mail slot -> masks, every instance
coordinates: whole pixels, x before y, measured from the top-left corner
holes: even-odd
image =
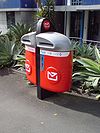
[[[36,34],[37,47],[40,47],[40,87],[49,91],[56,92],[62,92],[69,91],[71,87],[72,81],[72,48],[70,40],[64,35],[56,32],[47,32],[45,33],[41,33],[37,35]]]
[[[36,32],[33,32],[26,34],[22,36],[21,41],[24,45],[25,43],[25,55],[26,59],[25,64],[26,75],[28,80],[34,84],[36,84]]]

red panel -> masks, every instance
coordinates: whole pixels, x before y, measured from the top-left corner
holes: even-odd
[[[26,50],[25,54],[26,60],[25,66],[27,79],[33,83],[34,84],[36,84],[36,53],[32,52]]]
[[[72,54],[70,51],[70,54],[66,57],[56,57],[45,55],[44,58],[44,70],[40,72],[40,80],[41,78],[40,86],[45,89],[51,91],[56,92],[60,92],[69,91],[71,87],[72,81],[72,64],[73,66],[72,61]]]

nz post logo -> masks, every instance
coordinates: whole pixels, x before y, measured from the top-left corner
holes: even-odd
[[[25,65],[25,69],[27,74],[30,75],[32,70],[32,68],[30,64],[30,61],[28,60],[26,60]]]
[[[51,25],[50,26],[50,21],[48,20],[44,20],[43,25],[43,26],[45,30],[49,30]]]
[[[53,67],[48,67],[46,71],[46,75],[47,79],[53,83],[57,83],[60,79],[60,75],[58,71]]]

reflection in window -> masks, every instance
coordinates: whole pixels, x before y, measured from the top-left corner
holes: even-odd
[[[7,28],[10,28],[12,26],[10,25],[15,25],[15,12],[6,12],[7,22]]]
[[[82,5],[82,0],[72,0],[72,5]]]

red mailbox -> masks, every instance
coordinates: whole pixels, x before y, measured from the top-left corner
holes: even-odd
[[[34,84],[36,84],[36,32],[33,32],[26,34],[22,36],[21,41],[24,45],[25,43],[25,59],[26,57],[25,65],[26,75],[28,80]]]
[[[60,92],[69,91],[71,87],[72,81],[72,47],[70,41],[66,36],[56,32],[48,32],[44,33],[41,33],[37,35],[36,34],[37,46],[40,47],[40,87],[49,91],[56,92]]]

